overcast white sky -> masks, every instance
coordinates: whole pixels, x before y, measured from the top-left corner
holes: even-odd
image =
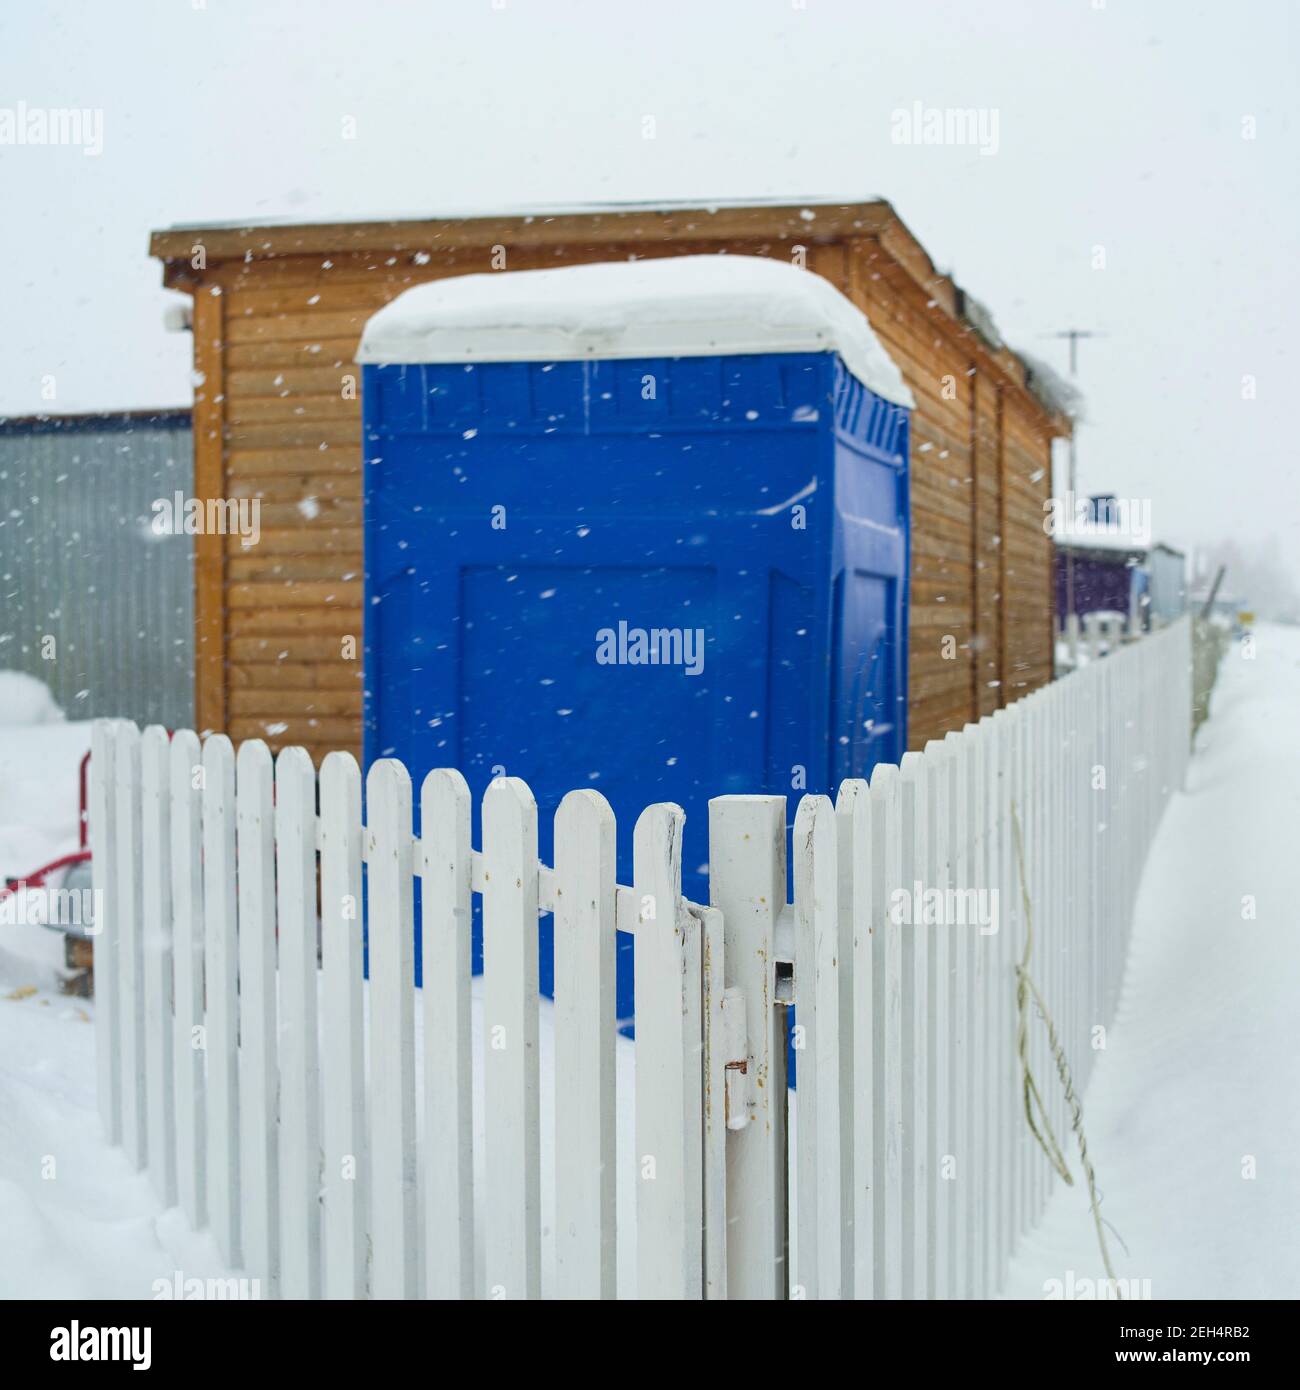
[[[1274,538],[1300,577],[1300,496],[1294,431],[1300,211],[1300,6],[1282,0],[986,0],[981,4],[918,0],[458,0],[311,0],[36,0],[0,13],[0,106],[103,108],[103,150],[0,146],[0,415],[189,404],[189,336],[164,334],[160,266],[146,255],[149,230],[179,222],[324,218],[586,201],[885,195],[938,262],[992,309],[1007,340],[1065,366],[1065,347],[1039,335],[1072,324],[1108,333],[1080,350],[1089,419],[1080,436],[1081,489],[1151,499],[1156,535],[1185,545],[1227,536],[1250,548]],[[915,104],[997,111],[998,151],[893,144],[891,113]],[[655,117],[656,139],[642,139],[644,116]],[[1243,399],[1243,377],[1256,379],[1256,399]],[[43,378],[54,377],[56,399],[42,399]]]

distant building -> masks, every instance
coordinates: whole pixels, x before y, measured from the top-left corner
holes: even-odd
[[[1118,613],[1145,628],[1153,619],[1165,625],[1185,611],[1187,600],[1186,560],[1183,552],[1162,543],[1149,542],[1149,517],[1137,518],[1129,504],[1112,494],[1097,494],[1078,504],[1081,515],[1059,529],[1055,537],[1056,612],[1060,626],[1071,611],[1081,617],[1095,612]]]
[[[0,669],[20,670],[43,681],[70,719],[119,716],[178,728],[193,719],[193,536],[154,533],[155,501],[193,492],[193,450],[190,411],[137,411],[113,413],[0,419]]]
[[[1162,543],[1158,543],[1149,550],[1147,565],[1150,578],[1149,589],[1149,615],[1164,624],[1170,623],[1186,610],[1188,589],[1186,558],[1184,553]]]
[[[940,270],[890,206],[883,202],[651,208],[621,207],[294,226],[237,224],[155,232],[151,249],[164,263],[164,283],[194,296],[196,494],[201,498],[261,498],[267,520],[262,543],[247,554],[201,534],[196,543],[196,717],[198,728],[304,746],[317,758],[332,748],[361,749],[361,660],[346,665],[338,655],[345,636],[360,653],[363,624],[362,433],[354,356],[362,328],[374,312],[413,285],[445,276],[699,253],[772,256],[822,275],[865,314],[917,399],[910,435],[909,744],[919,748],[1052,679],[1052,552],[1041,522],[1050,487],[1052,438],[1068,435],[1072,421],[1053,377],[1004,345],[987,313]]]
[[[1142,611],[1150,577],[1145,567],[1147,549],[1126,538],[1122,540],[1101,535],[1089,537],[1075,535],[1068,541],[1058,540],[1056,546],[1056,612],[1061,621],[1071,611],[1081,616],[1095,612],[1116,612],[1127,616]],[[1071,606],[1069,567],[1073,560],[1073,602]]]

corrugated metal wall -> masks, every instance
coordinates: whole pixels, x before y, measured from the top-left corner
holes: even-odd
[[[190,416],[182,412],[0,421],[0,669],[23,670],[44,680],[70,719],[119,716],[176,727],[193,724],[193,538],[152,533],[153,500],[192,491],[193,468]]]
[[[1148,557],[1148,568],[1150,575],[1150,610],[1167,626],[1185,611],[1187,604],[1186,563],[1183,554],[1162,546],[1153,546]]]

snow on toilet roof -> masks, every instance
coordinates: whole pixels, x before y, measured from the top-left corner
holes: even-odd
[[[356,358],[362,364],[534,361],[836,351],[852,374],[878,396],[909,409],[915,404],[900,372],[875,335],[865,315],[821,276],[775,259],[731,255],[701,255],[583,265],[549,270],[487,273],[446,278],[412,287],[368,320]]]

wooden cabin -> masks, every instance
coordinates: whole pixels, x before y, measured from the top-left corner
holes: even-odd
[[[195,537],[195,719],[199,729],[305,745],[316,759],[332,748],[361,749],[363,588],[360,375],[353,358],[363,326],[373,312],[413,284],[445,275],[657,256],[724,252],[781,257],[825,276],[864,311],[916,397],[911,436],[910,746],[919,747],[1052,679],[1053,554],[1043,506],[1051,491],[1051,440],[1070,431],[1069,418],[1019,357],[1000,342],[989,316],[934,264],[888,203],[881,201],[848,205],[728,206],[705,210],[624,208],[380,222],[178,228],[154,233],[150,252],[164,262],[164,284],[193,295],[195,495],[200,498],[261,498],[261,542],[245,550],[238,535]]]

